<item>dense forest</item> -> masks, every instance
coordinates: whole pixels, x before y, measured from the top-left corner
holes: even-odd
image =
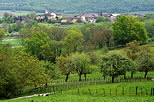
[[[154,0],[77,0],[79,1],[73,0],[32,0],[18,0],[18,2],[15,1],[17,0],[0,0],[0,10],[10,10],[14,11],[18,10],[29,11],[33,11],[42,12],[46,9],[60,13],[64,13],[71,14],[75,13],[78,14],[88,13],[97,12],[102,12],[119,13],[128,12],[145,11],[153,11],[154,9]]]

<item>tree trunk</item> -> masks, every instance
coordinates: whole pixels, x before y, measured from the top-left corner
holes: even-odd
[[[126,79],[126,72],[124,75],[124,79]]]
[[[46,87],[49,85],[46,83],[45,86]]]
[[[69,81],[68,80],[69,74],[66,74],[65,82]]]
[[[131,74],[131,78],[133,78],[134,72],[132,70]]]
[[[103,47],[102,44],[99,44],[99,48],[102,48]]]
[[[114,77],[112,77],[112,83],[114,83]]]
[[[86,75],[87,74],[84,74],[85,80],[86,81],[87,80]]]
[[[79,81],[83,81],[81,79],[81,75],[83,74],[79,74]]]
[[[149,72],[145,72],[144,78],[146,78],[148,73]]]

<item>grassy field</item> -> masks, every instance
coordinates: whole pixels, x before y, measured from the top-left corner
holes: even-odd
[[[22,99],[8,100],[0,101],[1,102],[153,102],[154,98],[154,97],[150,95],[150,90],[148,90],[148,94],[147,95],[143,94],[142,95],[139,89],[138,91],[138,95],[136,95],[134,90],[132,89],[135,87],[139,87],[145,89],[147,88],[148,89],[152,87],[154,87],[154,82],[137,82],[133,83],[123,83],[107,84],[98,86],[94,86],[81,88],[79,89],[80,91],[78,94],[78,89],[75,89],[63,92],[62,94],[59,93],[50,95],[45,97],[40,97],[26,98]],[[116,94],[114,93],[117,92],[112,90],[112,92],[110,96],[110,88],[115,89],[119,88],[118,92],[120,92]],[[123,95],[120,93],[122,88],[123,86],[125,89],[125,95]],[[132,88],[131,93],[128,91],[130,87]],[[107,89],[106,90],[105,96],[103,90],[103,89]],[[90,88],[91,93],[90,95],[89,90]],[[142,92],[145,93],[145,91]],[[96,92],[97,89],[97,94]]]
[[[12,46],[21,46],[21,44],[20,40],[16,39],[13,39],[9,40],[5,40],[0,43],[5,44],[10,44]]]
[[[9,13],[13,15],[19,16],[24,15],[26,15],[32,12],[28,11],[17,11],[13,12],[8,10],[0,10],[0,17],[3,17],[4,13]],[[39,14],[43,14],[41,13],[36,13]]]

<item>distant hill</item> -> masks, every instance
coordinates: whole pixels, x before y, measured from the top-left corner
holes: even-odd
[[[0,0],[0,10],[9,10],[16,11],[14,10],[29,11],[33,11],[42,12],[46,9],[60,13],[71,14],[77,14],[90,13],[94,12],[96,13],[101,12],[116,13],[129,12],[146,11],[154,11],[154,0]]]

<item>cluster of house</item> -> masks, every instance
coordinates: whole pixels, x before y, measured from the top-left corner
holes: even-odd
[[[63,23],[70,22],[74,23],[78,22],[79,23],[95,23],[97,18],[101,16],[108,18],[111,22],[114,22],[119,15],[131,15],[129,14],[118,14],[102,13],[98,13],[100,14],[94,13],[86,14],[73,16],[69,17],[67,17],[64,15],[58,14],[54,12],[51,12],[47,10],[45,10],[45,13],[41,15],[36,15],[36,20],[40,22],[42,22],[46,20],[47,22],[47,18],[49,21],[49,19],[54,20],[60,20],[62,24]],[[24,21],[26,20],[26,16],[14,16],[17,20]],[[134,14],[133,16],[137,17],[140,16],[144,17],[146,14]]]
[[[55,12],[51,12],[47,10],[45,10],[45,14],[41,15],[39,15],[35,18],[39,21],[43,21],[45,17],[48,17],[48,19],[56,20],[60,19],[58,20],[61,20],[62,23],[69,22],[67,21],[74,23],[78,22],[79,23],[95,23],[97,18],[101,16],[108,18],[110,18],[108,19],[112,22],[114,22],[119,15],[131,15],[129,14],[117,14],[103,13],[98,13],[100,14],[94,13],[87,14],[72,16],[74,17],[66,17],[66,18],[64,17],[60,14],[56,14]],[[133,16],[137,17],[141,16],[143,17],[147,14],[134,14]]]
[[[48,17],[48,19],[56,20],[60,19],[62,23],[63,22],[67,22],[68,21],[73,23],[77,22],[82,23],[95,23],[97,18],[101,16],[103,16],[109,18],[113,23],[115,20],[120,14],[115,14],[101,13],[100,14],[94,13],[87,14],[81,15],[77,15],[72,17],[68,17],[64,18],[61,14],[56,14],[55,12],[51,12],[47,10],[45,10],[45,14],[41,15],[39,15],[35,18],[39,21],[43,21],[45,17]]]

